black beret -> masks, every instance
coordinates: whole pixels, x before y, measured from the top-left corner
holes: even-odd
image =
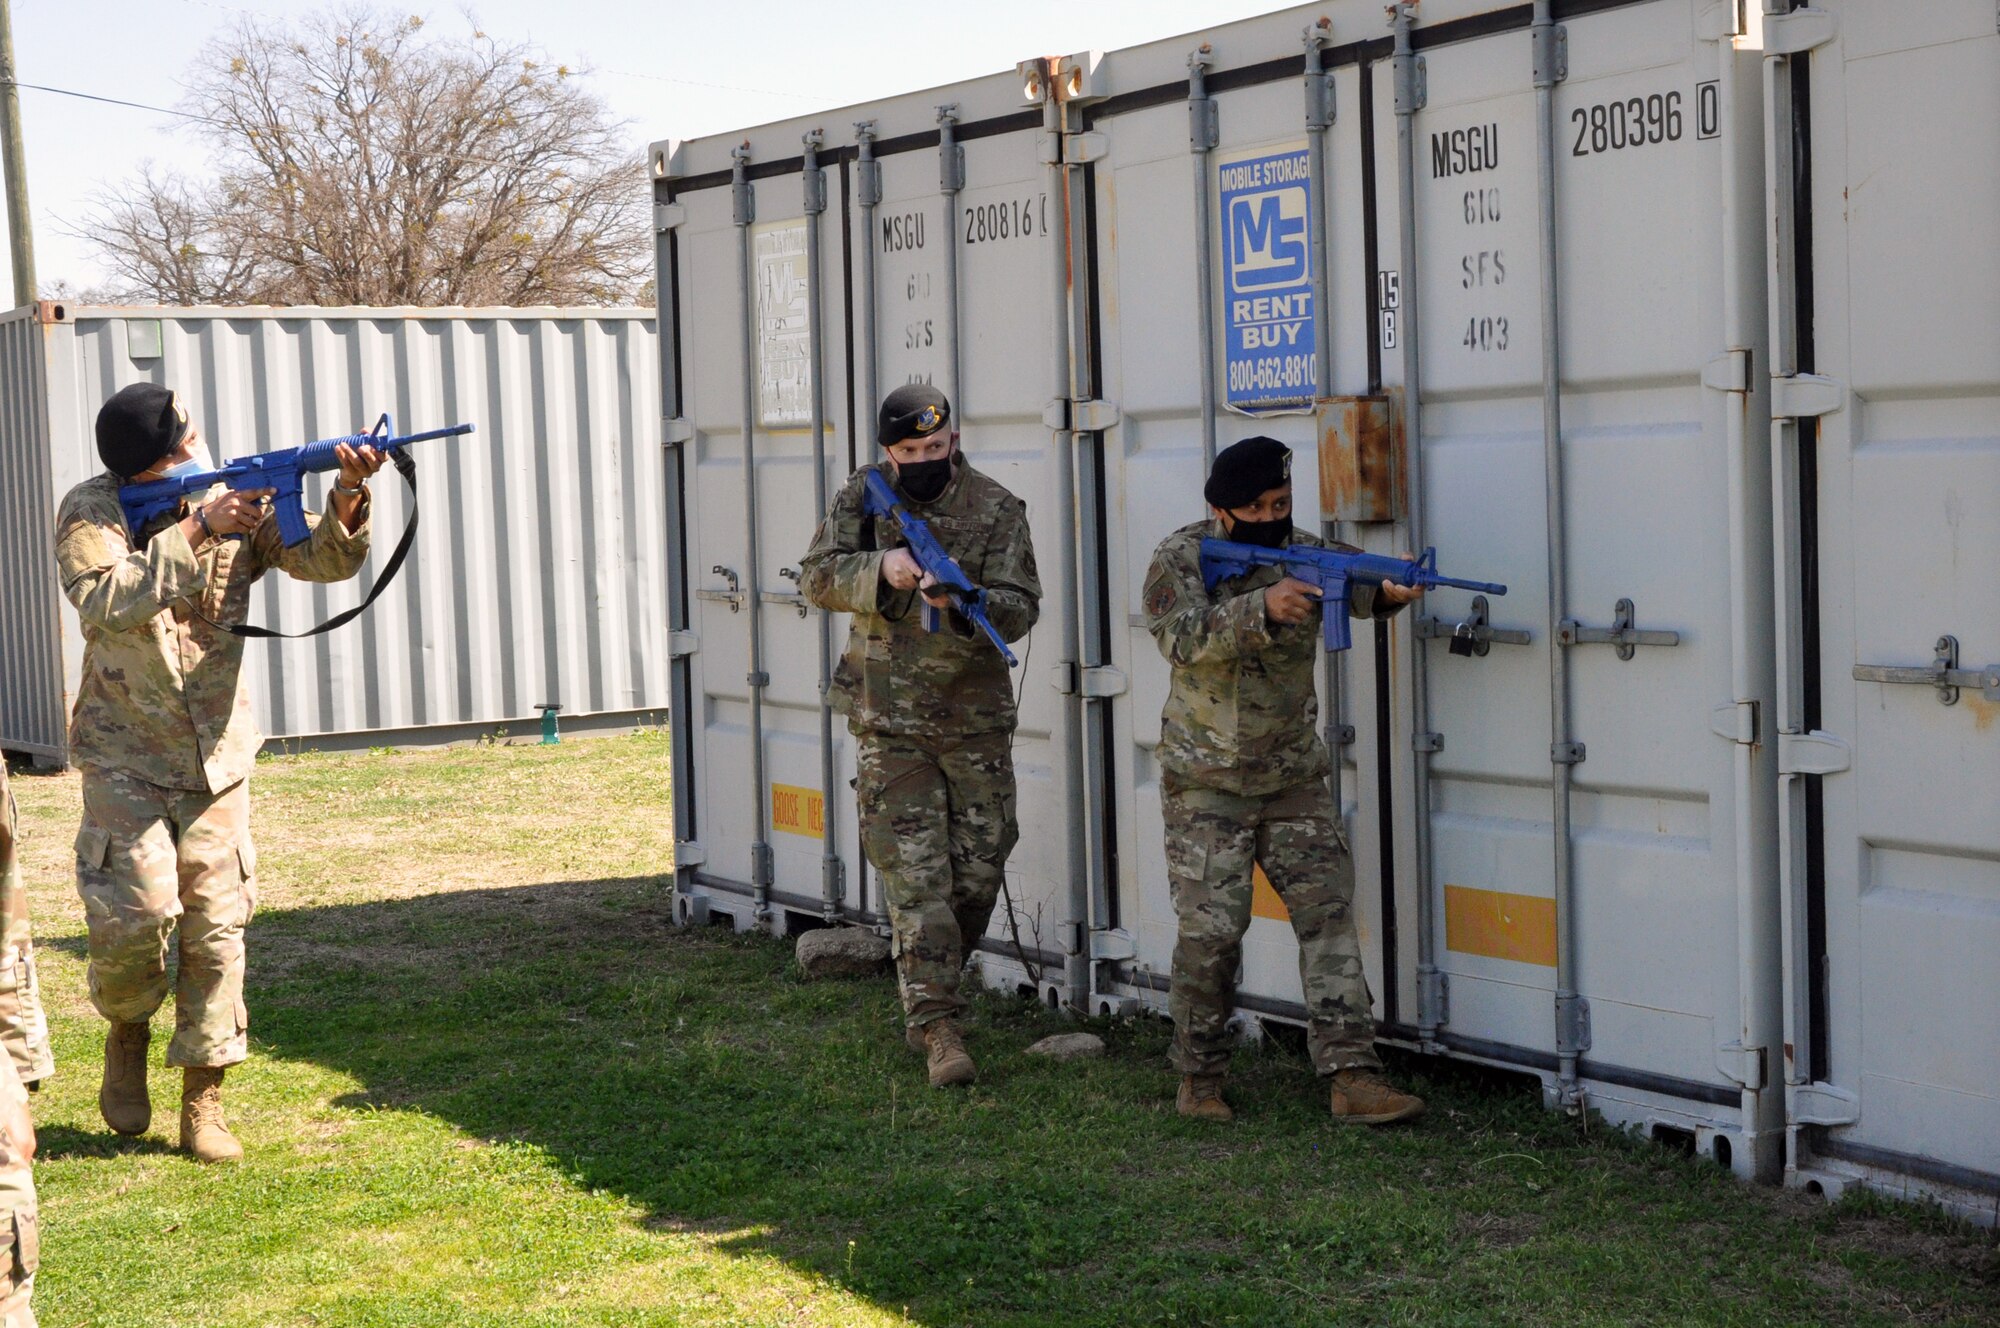
[[[889,393],[881,405],[878,418],[878,444],[887,447],[910,438],[927,436],[945,427],[951,416],[950,405],[945,395],[933,386],[918,383],[900,386]]]
[[[108,470],[122,478],[129,478],[150,468],[179,444],[189,425],[175,408],[173,392],[163,386],[142,381],[119,390],[102,406],[94,424],[99,455]]]
[[[1291,481],[1291,449],[1274,439],[1259,435],[1239,441],[1218,453],[1204,490],[1205,499],[1212,506],[1227,511],[1250,504],[1267,491],[1288,485]]]

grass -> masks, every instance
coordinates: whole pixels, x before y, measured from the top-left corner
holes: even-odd
[[[36,1304],[48,1328],[184,1325],[988,1325],[2000,1324],[2000,1259],[1991,1236],[1876,1199],[1828,1205],[1736,1183],[1715,1167],[1541,1113],[1529,1092],[1443,1065],[1402,1064],[1434,1106],[1417,1128],[1375,1133],[1332,1127],[1303,1061],[1274,1043],[1241,1058],[1232,1093],[1243,1116],[1230,1128],[1197,1127],[1172,1115],[1163,1026],[1151,1019],[1105,1026],[1106,1059],[1059,1066],[1022,1053],[1059,1022],[1030,1003],[985,999],[971,1041],[984,1075],[972,1092],[934,1093],[901,1041],[889,982],[803,983],[780,942],[673,929],[661,869],[670,856],[665,737],[648,733],[559,746],[267,759],[254,785],[263,897],[251,934],[252,1061],[229,1077],[227,1102],[250,1157],[240,1169],[205,1170],[171,1152],[174,1080],[155,1072],[155,1132],[135,1142],[109,1136],[94,1110],[102,1025],[85,1001],[81,912],[69,880],[79,787],[74,776],[15,780],[59,1071],[37,1102],[45,1255]]]

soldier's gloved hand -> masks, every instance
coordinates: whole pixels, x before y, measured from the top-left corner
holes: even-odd
[[[209,531],[218,536],[248,534],[262,522],[266,513],[264,503],[276,490],[268,488],[229,490],[199,509]]]
[[[881,566],[881,576],[893,590],[905,591],[917,588],[923,576],[921,568],[914,556],[905,548],[895,548],[884,554]]]
[[[1320,591],[1312,585],[1292,577],[1286,577],[1264,591],[1266,615],[1270,621],[1282,624],[1297,624],[1306,621],[1320,597]]]

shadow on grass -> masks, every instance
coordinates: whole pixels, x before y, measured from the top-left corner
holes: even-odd
[[[166,1140],[156,1134],[129,1137],[116,1134],[101,1125],[95,1130],[59,1125],[42,1125],[37,1128],[37,1162],[44,1163],[73,1158],[111,1158],[145,1155],[165,1155],[177,1152]],[[159,1124],[157,1103],[155,1127]],[[168,1124],[174,1122],[170,1113]]]
[[[1712,1321],[1693,1307],[1726,1292],[1780,1319],[1848,1323],[1822,1286],[1773,1278],[1788,1263],[1812,1257],[1826,1224],[1741,1189],[1716,1170],[1604,1140],[1586,1143],[1526,1095],[1494,1094],[1459,1072],[1417,1076],[1434,1109],[1415,1129],[1338,1130],[1304,1062],[1281,1046],[1241,1060],[1231,1091],[1243,1119],[1221,1131],[1173,1115],[1163,1026],[1151,1020],[1106,1027],[1110,1056],[1081,1066],[1048,1063],[1021,1050],[1056,1024],[1030,1002],[984,1000],[971,1041],[983,1078],[971,1092],[936,1093],[903,1043],[890,981],[801,984],[784,948],[761,939],[675,930],[663,880],[632,878],[465,892],[259,915],[251,944],[250,996],[256,1053],[335,1067],[363,1085],[338,1107],[418,1109],[490,1141],[519,1141],[545,1151],[576,1184],[621,1194],[644,1208],[649,1229],[708,1233],[724,1251],[773,1255],[924,1324],[1326,1323],[1336,1321],[1541,1322],[1545,1306],[1587,1285],[1601,1322]],[[1899,1298],[1977,1306],[1983,1278],[1946,1266],[1882,1270]],[[1850,1276],[1855,1309],[1874,1303],[1873,1273]],[[55,1143],[81,1152],[128,1142],[85,1135]]]

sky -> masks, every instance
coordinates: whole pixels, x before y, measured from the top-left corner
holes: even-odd
[[[473,23],[497,38],[534,42],[556,62],[589,69],[588,84],[626,122],[635,159],[656,139],[699,137],[992,73],[1035,55],[1125,47],[1288,7],[1273,0],[1018,0],[980,5],[888,0],[878,3],[686,0],[485,0],[472,6],[412,4],[376,5],[387,15],[419,14],[442,32],[462,33]],[[184,70],[204,48],[252,13],[281,21],[327,7],[298,0],[231,5],[218,0],[11,0],[18,81],[160,107],[182,106]],[[197,177],[204,173],[204,146],[187,119],[23,87],[20,94],[38,284],[86,290],[107,277],[86,243],[68,234],[90,210],[92,198],[149,160]],[[0,299],[12,290],[6,253],[0,251]]]

